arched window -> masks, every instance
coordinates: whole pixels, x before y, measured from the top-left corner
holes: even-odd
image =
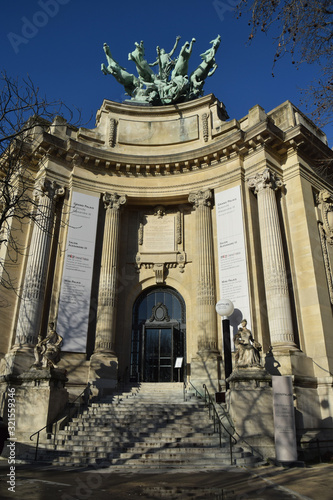
[[[185,355],[185,333],[186,329],[185,320],[185,303],[181,295],[174,289],[170,287],[152,287],[143,292],[136,301],[133,308],[131,366],[130,376],[132,381],[151,382],[167,382],[182,381],[184,377]],[[175,368],[177,357],[179,365],[182,357],[181,368]]]

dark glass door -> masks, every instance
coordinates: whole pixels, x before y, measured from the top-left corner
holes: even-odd
[[[143,369],[142,379],[146,382],[169,382],[173,381],[173,366],[174,362],[173,343],[173,327],[164,327],[152,328],[144,327],[143,336],[143,361],[142,365]]]

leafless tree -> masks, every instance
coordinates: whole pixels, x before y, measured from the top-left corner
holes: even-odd
[[[17,283],[13,279],[9,270],[17,261],[20,255],[26,251],[25,247],[22,243],[23,226],[30,223],[39,224],[42,228],[48,226],[39,212],[35,194],[35,177],[37,170],[40,166],[38,157],[35,153],[42,136],[43,131],[48,129],[56,116],[65,115],[70,122],[73,116],[69,109],[60,101],[48,101],[40,95],[40,91],[29,78],[22,80],[9,77],[5,72],[0,75],[0,287],[12,290],[17,290]]]
[[[274,64],[286,53],[290,52],[293,64],[305,63],[318,65],[320,69],[320,77],[303,91],[303,100],[310,110],[315,120],[321,127],[331,121],[333,116],[333,27],[333,0],[240,0],[236,8],[238,16],[250,14],[249,24],[251,28],[249,39],[253,39],[260,30],[266,33],[271,30],[276,33],[276,50],[274,60]]]

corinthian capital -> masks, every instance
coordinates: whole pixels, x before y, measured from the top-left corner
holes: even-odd
[[[258,173],[253,177],[248,179],[248,184],[249,188],[253,190],[256,194],[266,188],[270,188],[275,191],[283,186],[283,182],[277,177],[275,173],[268,168],[266,168],[262,173]]]
[[[45,178],[42,178],[36,183],[34,191],[34,196],[40,198],[45,196],[52,200],[56,201],[65,194],[65,187],[58,184],[54,180],[50,180]]]
[[[190,203],[191,203],[197,208],[201,206],[211,206],[212,192],[210,189],[208,189],[204,191],[199,191],[195,193],[190,193],[188,199]]]
[[[114,209],[119,210],[121,206],[125,204],[127,200],[127,199],[126,195],[119,195],[116,193],[104,193],[103,197],[104,207],[106,209]]]

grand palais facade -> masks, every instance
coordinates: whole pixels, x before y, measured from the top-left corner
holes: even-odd
[[[320,165],[333,157],[324,134],[289,101],[268,112],[256,105],[241,120],[229,119],[223,106],[213,94],[186,103],[153,107],[104,101],[97,114],[96,129],[76,128],[61,118],[37,128],[29,147],[36,203],[49,222],[47,228],[31,223],[19,227],[20,242],[26,249],[13,267],[7,246],[1,248],[1,259],[20,284],[21,293],[3,291],[8,305],[1,310],[1,363],[2,413],[5,407],[6,392],[11,384],[22,384],[35,361],[37,342],[46,336],[51,322],[62,339],[61,358],[56,368],[66,371],[66,388],[72,399],[89,385],[93,397],[105,396],[121,386],[144,383],[189,382],[198,389],[205,383],[213,393],[226,391],[221,317],[216,314],[215,304],[222,298],[232,300],[235,310],[229,319],[232,339],[245,318],[254,338],[261,346],[262,371],[253,387],[262,389],[270,375],[292,376],[297,432],[305,437],[326,436],[332,431],[333,403],[332,390],[333,350],[333,186],[321,173]]]

